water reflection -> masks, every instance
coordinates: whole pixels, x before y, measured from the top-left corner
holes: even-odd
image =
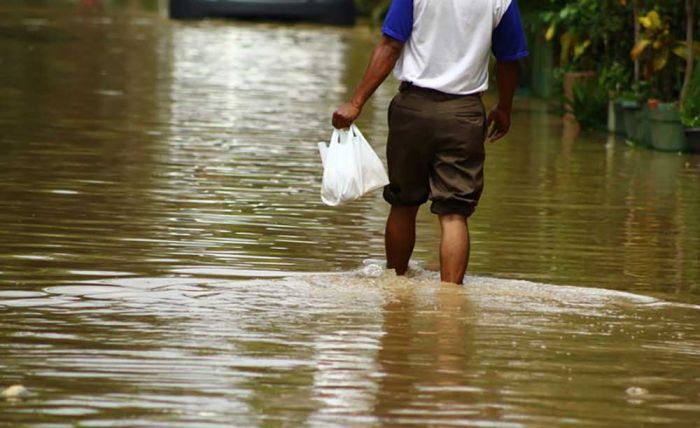
[[[444,284],[435,290],[433,296],[422,295],[426,290],[409,287],[392,295],[383,308],[384,330],[377,359],[381,366],[377,401],[373,410],[380,421],[420,418],[425,416],[425,411],[419,403],[429,403],[434,410],[428,418],[430,424],[444,424],[454,420],[464,421],[480,414],[475,409],[473,395],[482,392],[480,388],[472,386],[468,378],[471,371],[471,357],[476,351],[473,338],[474,317],[470,303],[463,288],[448,284]]]
[[[698,373],[700,342],[697,327],[700,309],[621,292],[472,277],[465,288],[438,283],[437,274],[416,270],[411,278],[397,278],[371,262],[367,273],[317,274],[264,279],[204,281],[190,278],[127,278],[47,287],[37,293],[8,292],[0,295],[0,313],[6,322],[0,328],[3,378],[27,385],[35,395],[9,406],[0,402],[0,411],[14,423],[57,422],[68,415],[86,425],[113,424],[126,416],[144,426],[159,426],[167,420],[216,426],[256,426],[270,424],[320,426],[439,425],[490,426],[556,425],[570,420],[575,425],[669,424],[683,426],[697,419]]]

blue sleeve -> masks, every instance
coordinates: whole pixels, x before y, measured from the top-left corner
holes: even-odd
[[[413,0],[392,0],[382,28],[382,33],[387,36],[404,43],[408,40],[411,34],[413,26]]]
[[[502,61],[516,61],[528,56],[527,44],[519,10],[517,5],[516,0],[512,0],[506,12],[492,34],[492,50],[497,60]]]

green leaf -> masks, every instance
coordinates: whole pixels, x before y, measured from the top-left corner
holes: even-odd
[[[370,15],[372,20],[372,24],[376,26],[381,25],[382,18],[387,12],[389,8],[390,4],[390,0],[385,0],[376,4],[371,11]]]
[[[687,60],[687,42],[679,42],[673,50],[674,54],[686,60]],[[700,42],[693,42],[693,55],[695,59],[700,59]]]
[[[568,31],[562,35],[560,39],[561,47],[561,56],[560,54],[562,64],[568,63],[569,58],[569,54],[572,45],[574,41],[574,34],[570,31]]]
[[[552,23],[547,30],[545,36],[546,41],[551,41],[553,38],[555,34],[556,28],[556,24],[554,23]]]
[[[659,14],[654,10],[650,11],[647,16],[651,19],[653,28],[659,28],[663,25],[662,24]]]
[[[641,25],[647,30],[659,30],[662,26],[662,22],[660,16],[655,10],[651,10],[646,16],[639,17],[638,19]]]
[[[585,53],[586,49],[590,46],[591,42],[590,40],[585,40],[584,42],[576,44],[574,48],[574,58],[577,59],[582,55]]]
[[[669,51],[667,50],[656,52],[658,53],[654,55],[653,62],[653,67],[654,71],[658,71],[664,68],[666,65],[668,61],[669,57]]]
[[[641,39],[633,48],[630,53],[630,55],[631,59],[635,61],[639,59],[639,58],[647,47],[651,44],[651,40],[647,39]]]

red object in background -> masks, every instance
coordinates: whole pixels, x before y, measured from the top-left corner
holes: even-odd
[[[100,0],[80,0],[80,2],[81,6],[88,7],[94,7],[98,5],[99,1]]]

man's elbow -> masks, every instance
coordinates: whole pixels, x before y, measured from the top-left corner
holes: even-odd
[[[387,51],[392,56],[398,57],[402,50],[404,43],[385,35],[383,35],[379,43],[379,47],[383,50]]]
[[[502,73],[506,73],[513,76],[517,76],[519,73],[519,68],[520,68],[518,60],[505,60],[507,61],[497,60],[497,70]]]

